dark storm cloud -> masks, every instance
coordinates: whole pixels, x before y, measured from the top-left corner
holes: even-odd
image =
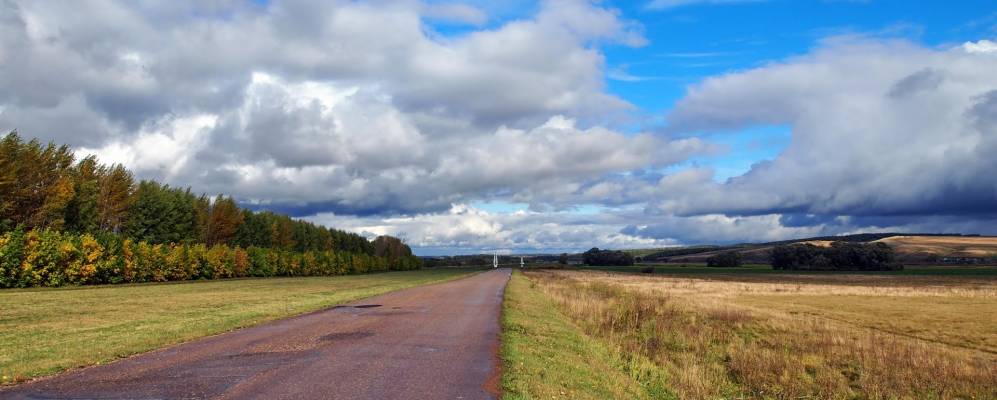
[[[997,55],[983,45],[949,49],[928,49],[910,43],[859,39],[832,39],[812,54],[749,70],[710,78],[692,87],[668,116],[668,133],[734,130],[758,125],[785,124],[792,127],[792,141],[776,158],[757,163],[745,174],[717,183],[710,168],[690,168],[667,175],[650,188],[640,184],[635,186],[650,194],[643,217],[630,216],[636,222],[620,231],[627,235],[688,243],[705,242],[740,242],[873,231],[997,234],[997,182],[992,176],[997,164],[997,78]]]
[[[789,213],[787,214],[781,214],[779,220],[780,224],[785,227],[808,227],[834,223],[837,216],[833,215],[820,215],[793,213]]]
[[[401,208],[406,202],[394,196],[387,196],[379,201],[366,203],[346,204],[339,202],[282,203],[246,204],[247,208],[255,210],[268,210],[296,217],[305,217],[325,213],[363,217],[371,217],[393,215],[408,215],[422,213],[435,213],[447,211],[452,205],[448,202],[441,202],[435,205],[419,204],[419,208]]]

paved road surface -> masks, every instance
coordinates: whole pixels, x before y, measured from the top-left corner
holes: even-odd
[[[264,399],[489,399],[497,396],[499,320],[503,292],[510,273],[509,269],[500,269],[445,283],[407,289],[367,299],[360,302],[303,315],[159,350],[101,366],[84,369],[0,390],[1,399],[172,399],[185,398]]]

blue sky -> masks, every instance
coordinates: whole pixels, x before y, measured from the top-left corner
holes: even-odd
[[[656,114],[671,107],[683,94],[684,87],[705,77],[758,66],[805,53],[825,37],[850,34],[905,38],[933,46],[965,42],[994,36],[993,27],[997,22],[997,8],[991,1],[886,1],[782,0],[784,1],[701,2],[657,10],[648,10],[646,2],[610,2],[628,17],[640,21],[649,40],[648,45],[640,48],[610,47],[605,51],[609,67],[622,69],[632,75],[649,79],[628,82],[609,78],[610,91],[626,98],[646,112]]]
[[[649,9],[647,2],[609,2],[626,16],[640,22],[649,41],[645,47],[612,46],[605,48],[606,62],[610,72],[607,77],[608,89],[639,107],[638,113],[648,121],[637,129],[651,129],[666,122],[661,118],[683,95],[687,86],[708,77],[756,67],[806,53],[825,38],[842,35],[865,35],[888,38],[902,38],[933,46],[957,44],[997,35],[997,5],[991,1],[948,1],[778,0],[770,1],[690,2],[691,4],[655,10]],[[724,170],[718,178],[722,179],[745,172],[753,162],[773,158],[789,141],[789,126],[749,130],[746,135],[728,136],[718,135],[718,141],[730,146],[731,152],[723,157],[711,157],[701,160],[703,164],[714,165]],[[632,76],[633,80],[613,79],[619,71]]]
[[[623,17],[639,22],[648,41],[643,47],[606,46],[603,50],[610,73],[607,80],[610,92],[620,95],[639,107],[646,116],[653,119],[672,106],[682,95],[686,86],[709,76],[755,67],[796,55],[804,54],[821,40],[829,37],[849,34],[904,38],[935,46],[960,43],[996,36],[997,8],[992,1],[980,0],[945,1],[819,0],[723,0],[682,2],[687,4],[662,8],[651,8],[649,1],[602,1],[604,5],[617,9]],[[519,1],[497,2],[474,1],[468,2],[489,11],[492,17],[485,26],[496,26],[532,14],[538,6],[535,1]],[[475,27],[433,22],[434,28],[446,34],[459,34],[474,31]],[[618,70],[639,79],[631,81],[612,79]]]
[[[691,1],[687,4],[654,9],[649,1],[607,1],[602,3],[618,10],[623,17],[639,23],[648,42],[641,47],[607,46],[603,48],[607,69],[606,80],[607,90],[636,106],[632,122],[625,124],[624,131],[635,132],[658,129],[668,123],[663,117],[683,96],[687,87],[709,77],[754,68],[804,54],[829,37],[856,35],[910,40],[929,46],[945,46],[997,36],[997,9],[992,2],[979,0],[950,2],[936,1],[813,0],[750,1]],[[731,132],[708,132],[696,133],[726,147],[722,153],[697,157],[663,171],[674,171],[692,165],[716,168],[715,180],[722,181],[746,172],[757,162],[775,158],[791,140],[791,127],[783,125],[757,127]],[[534,12],[537,4],[525,1],[515,1],[491,6],[495,17],[489,24],[496,26]],[[527,209],[528,204],[501,202],[474,202],[483,209],[499,212],[508,212]],[[438,23],[434,28],[450,35],[465,34],[474,28]],[[591,212],[596,206],[586,205],[578,212]]]
[[[871,231],[997,234],[997,159],[997,6],[991,1],[652,0],[637,2],[572,0],[514,1],[409,0],[192,2],[81,1],[71,9],[54,2],[0,1],[0,130],[15,129],[25,137],[72,145],[77,153],[128,166],[137,176],[212,194],[225,192],[252,209],[268,209],[369,236],[388,234],[403,238],[420,254],[561,251],[763,241]]]

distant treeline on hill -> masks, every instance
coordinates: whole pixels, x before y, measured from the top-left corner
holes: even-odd
[[[484,254],[470,254],[468,255],[438,256],[431,256],[421,257],[424,266],[428,268],[445,267],[472,267],[493,266],[494,255]],[[511,265],[519,265],[520,261],[520,256],[499,255],[498,260],[499,264],[504,266]],[[545,260],[542,256],[531,255],[526,258],[525,263],[534,263]]]
[[[93,156],[77,161],[68,146],[43,145],[36,140],[24,142],[14,131],[0,140],[0,287],[53,286],[64,284],[108,283],[250,276],[322,275],[419,268],[422,262],[397,238],[383,236],[372,242],[360,235],[327,228],[267,211],[255,212],[240,208],[232,198],[219,195],[213,199],[192,193],[190,189],[173,188],[154,181],[135,182],[132,173],[121,165],[103,165]]]
[[[487,255],[458,255],[456,256],[446,256],[424,257],[422,259],[423,265],[429,268],[444,267],[461,267],[484,266],[491,266],[493,261],[493,256]],[[502,262],[509,262],[509,260],[502,260]]]

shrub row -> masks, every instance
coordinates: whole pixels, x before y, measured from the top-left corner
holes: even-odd
[[[237,246],[193,244],[153,244],[138,242],[112,234],[75,234],[46,229],[38,230],[15,229],[0,236],[0,288],[172,281],[245,277],[338,275],[381,271],[417,269],[422,265],[416,257],[409,256],[392,259],[364,254],[328,250],[299,252],[259,247],[242,248]]]

